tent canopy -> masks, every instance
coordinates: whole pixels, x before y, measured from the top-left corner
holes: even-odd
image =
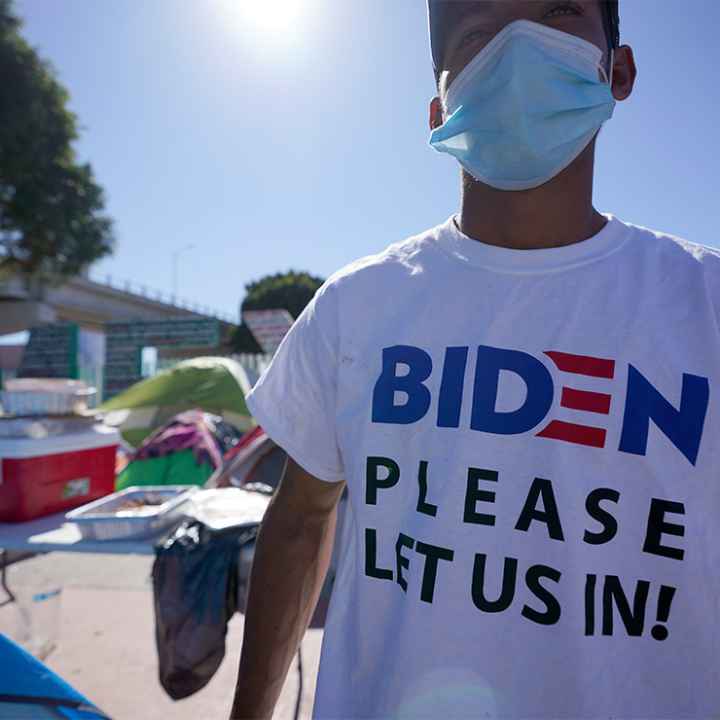
[[[0,633],[0,666],[4,670],[0,675],[0,717],[34,720],[45,718],[52,720],[63,718],[70,720],[110,720],[83,696],[38,660]]]
[[[245,396],[250,390],[250,383],[242,366],[233,359],[220,357],[202,357],[183,361],[172,367],[134,385],[122,393],[102,404],[97,410],[106,415],[106,422],[120,427],[123,435],[128,442],[137,446],[155,429],[180,412],[195,408],[218,415],[242,431],[252,428],[255,424],[245,403]]]

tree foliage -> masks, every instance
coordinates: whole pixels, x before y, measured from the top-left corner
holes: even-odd
[[[67,109],[68,93],[58,81],[54,69],[20,36],[21,22],[13,13],[10,0],[0,0],[0,153],[0,269],[20,273],[29,284],[53,282],[79,273],[91,263],[110,253],[113,245],[112,221],[104,212],[103,189],[96,183],[91,166],[77,162],[72,144],[78,138],[77,117]]]
[[[241,312],[248,310],[286,309],[294,319],[297,318],[325,280],[306,272],[290,271],[266,276],[245,286],[246,294],[241,305]],[[258,353],[262,352],[248,328],[243,324],[238,329],[233,339],[233,347],[236,352]]]
[[[289,311],[293,318],[297,318],[325,280],[319,277],[313,276],[306,272],[298,272],[291,270],[287,272],[266,276],[257,281],[247,284],[245,288],[246,294],[241,305],[241,311],[269,309],[285,309]]]

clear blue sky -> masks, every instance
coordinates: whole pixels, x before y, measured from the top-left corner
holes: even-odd
[[[172,251],[195,243],[180,259],[180,295],[227,312],[236,312],[247,282],[265,274],[295,268],[326,276],[348,262],[446,219],[458,206],[458,175],[455,162],[428,149],[427,103],[434,90],[428,49],[424,0],[296,0],[297,13],[281,27],[252,13],[248,6],[271,7],[281,0],[109,0],[16,0],[16,9],[25,21],[25,36],[55,66],[84,128],[77,153],[92,163],[108,197],[108,209],[116,221],[118,243],[114,257],[97,265],[94,275],[110,274],[168,291],[172,288]],[[621,38],[634,47],[639,73],[635,94],[619,107],[599,140],[595,206],[629,221],[676,234],[707,245],[720,245],[720,199],[717,188],[720,116],[720,3],[716,0],[621,0]]]

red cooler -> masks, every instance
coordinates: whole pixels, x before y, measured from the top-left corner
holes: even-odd
[[[0,438],[0,522],[20,522],[74,508],[113,492],[115,479],[115,455],[121,437],[115,429],[100,425],[88,430],[38,439],[24,438]]]

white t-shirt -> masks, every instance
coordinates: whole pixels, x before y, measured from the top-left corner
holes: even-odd
[[[522,251],[491,246],[461,235],[454,220],[349,265],[330,277],[301,315],[248,398],[248,406],[269,435],[310,473],[327,482],[347,481],[349,497],[347,524],[323,643],[314,714],[318,718],[383,717],[476,718],[720,718],[720,407],[720,251],[622,222],[608,214],[608,224],[594,237],[566,247]]]

